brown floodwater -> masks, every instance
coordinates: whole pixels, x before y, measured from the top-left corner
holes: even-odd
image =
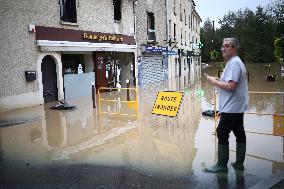
[[[73,183],[77,172],[81,177],[85,175],[88,179],[83,182],[99,188],[150,188],[154,185],[158,188],[213,188],[221,187],[228,188],[249,188],[264,179],[268,179],[279,171],[284,171],[284,93],[271,94],[267,92],[284,92],[284,77],[280,75],[280,65],[271,64],[270,70],[266,69],[265,64],[251,64],[246,66],[250,76],[249,85],[249,92],[265,92],[250,94],[250,102],[249,109],[245,115],[245,128],[247,132],[247,148],[244,174],[238,174],[229,165],[229,172],[225,175],[208,174],[202,171],[206,165],[212,165],[216,160],[216,154],[217,140],[214,134],[215,128],[214,118],[202,116],[202,112],[214,108],[214,87],[207,82],[202,74],[197,73],[194,78],[186,76],[165,83],[165,85],[139,88],[137,95],[135,90],[131,90],[129,97],[132,102],[126,102],[127,94],[125,90],[103,93],[97,97],[97,107],[93,108],[91,99],[87,97],[71,100],[67,103],[78,106],[76,110],[53,110],[49,108],[57,103],[49,103],[44,105],[10,111],[0,114],[0,159],[1,177],[0,184],[17,187],[23,184],[28,188],[40,184],[51,184],[50,189],[59,184],[68,187],[67,183]],[[169,117],[151,114],[153,105],[156,99],[157,92],[166,90],[183,91],[183,97],[177,117]],[[230,162],[235,161],[235,139],[232,133],[230,140]],[[201,70],[209,74],[216,74],[216,69],[209,67]],[[266,81],[266,75],[276,74],[276,81]],[[131,174],[119,171],[115,174],[111,171],[119,169],[135,172]],[[124,180],[124,185],[118,185],[111,180]],[[90,179],[88,173],[98,177],[98,180]],[[111,187],[106,187],[107,183],[112,183]],[[167,179],[160,182],[159,178],[167,178]],[[69,172],[76,172],[71,177]],[[89,167],[95,168],[88,171]],[[144,183],[152,183],[148,186]],[[165,187],[161,182],[166,183]],[[115,175],[120,175],[118,179]]]

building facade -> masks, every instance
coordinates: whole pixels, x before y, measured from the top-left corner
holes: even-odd
[[[103,87],[109,87],[126,86],[127,81],[135,85],[137,75],[136,62],[137,53],[136,43],[134,37],[134,15],[133,13],[134,1],[130,0],[107,0],[103,1],[97,0],[77,0],[21,1],[21,3],[7,0],[3,0],[1,4],[0,18],[2,27],[1,31],[0,64],[1,78],[0,103],[0,111],[5,111],[18,108],[37,105],[52,101],[64,99],[69,94],[65,94],[65,83],[72,74],[76,77],[85,77],[83,75],[88,73],[95,84],[96,88]],[[77,86],[72,86],[80,90],[80,84]]]
[[[167,52],[166,37],[166,5],[165,1],[159,0],[156,1],[152,0],[138,0],[135,5],[136,34],[136,38],[138,49],[138,68],[139,82],[140,86],[151,87],[160,86],[167,77],[167,58],[164,53]]]
[[[161,84],[165,84],[170,88],[175,88],[175,86],[170,86],[175,82],[168,82],[170,79],[175,80],[179,78],[181,85],[179,84],[181,89],[188,84],[188,80],[194,80],[194,76],[190,76],[200,69],[201,60],[200,57],[200,49],[196,46],[200,41],[200,22],[202,21],[195,9],[195,4],[193,0],[159,0],[155,1],[151,0],[138,0],[135,4],[136,35],[136,39],[138,48],[138,65],[139,85],[144,86],[161,86]]]
[[[196,45],[200,40],[200,24],[201,20],[195,9],[195,4],[193,0],[109,0],[102,1],[98,0],[72,0],[28,1],[14,2],[7,0],[3,0],[0,12],[1,30],[0,63],[0,112],[37,105],[59,100],[77,97],[84,94],[90,94],[91,85],[94,83],[96,89],[103,87],[115,88],[120,87],[127,87],[128,81],[132,87],[138,84],[145,86],[159,86],[169,80],[174,80],[178,78],[180,88],[187,85],[189,80],[193,80],[201,62],[199,50]],[[167,83],[169,89],[175,88],[176,83],[172,81]]]
[[[179,78],[178,88],[183,88],[191,82],[194,82],[196,75],[199,75],[201,67],[201,63],[200,50],[197,45],[200,41],[200,22],[202,21],[195,8],[195,4],[193,0],[167,0],[167,32],[168,30],[167,40],[171,49],[173,56],[168,56],[169,68],[169,74],[170,78]],[[176,86],[171,86],[174,88]]]

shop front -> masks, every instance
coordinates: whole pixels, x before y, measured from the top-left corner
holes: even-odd
[[[169,52],[168,51],[167,47],[155,46],[142,46],[141,62],[139,74],[140,72],[141,76],[139,77],[141,81],[139,82],[142,86],[146,87],[150,87],[161,86],[163,83],[168,77],[168,65],[167,56],[165,53]]]
[[[131,86],[135,86],[137,74],[136,63],[137,57],[135,41],[133,36],[87,31],[48,27],[40,26],[36,26],[36,39],[40,52],[37,64],[38,70],[38,77],[40,85],[40,93],[42,93],[43,101],[47,102],[80,96],[66,93],[75,93],[79,90],[81,95],[90,95],[92,82],[95,84],[95,88],[104,87],[114,88],[119,87],[126,87],[126,81],[129,80]],[[66,87],[72,88],[77,90],[66,89]]]

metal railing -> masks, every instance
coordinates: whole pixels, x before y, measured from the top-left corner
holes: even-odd
[[[216,101],[217,92],[216,91],[216,87],[214,87],[214,123],[215,131],[213,132],[214,136],[216,133],[218,118],[217,114]],[[251,112],[245,112],[245,114],[265,115],[282,116],[284,117],[284,114],[280,113],[269,113]],[[284,133],[282,136],[282,134],[268,133],[255,131],[245,130],[245,132],[250,133],[261,134],[265,135],[280,136],[284,137]],[[247,93],[252,94],[280,94],[284,95],[284,92],[273,92],[255,91],[250,91]]]
[[[99,106],[98,110],[100,115],[105,114],[117,115],[121,116],[125,116],[138,117],[139,110],[138,95],[138,89],[136,88],[116,88],[100,87],[98,90],[98,106]],[[102,110],[102,103],[104,103],[105,102],[110,102],[118,104],[123,103],[127,104],[127,106],[128,108],[136,111],[136,114],[121,113],[120,111],[115,112],[103,111]],[[120,98],[116,99],[111,99],[101,98],[101,93],[104,89],[104,91],[106,90],[117,91],[126,90],[127,96],[127,100],[120,100]],[[135,100],[130,100],[129,93],[130,89],[131,90],[135,92]]]

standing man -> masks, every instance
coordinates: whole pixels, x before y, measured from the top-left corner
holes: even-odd
[[[222,75],[220,79],[216,77],[206,76],[207,80],[211,83],[219,88],[219,112],[221,115],[219,123],[217,128],[218,146],[218,160],[217,164],[209,168],[204,169],[207,172],[211,172],[215,173],[220,172],[227,172],[228,170],[227,164],[229,159],[229,135],[232,130],[236,138],[236,162],[232,163],[232,165],[235,169],[243,171],[244,167],[243,162],[244,164],[246,149],[246,136],[243,125],[244,111],[247,110],[249,98],[248,93],[248,89],[246,77],[246,70],[244,64],[238,56],[239,43],[236,38],[223,38],[223,44],[221,50],[226,65]]]

